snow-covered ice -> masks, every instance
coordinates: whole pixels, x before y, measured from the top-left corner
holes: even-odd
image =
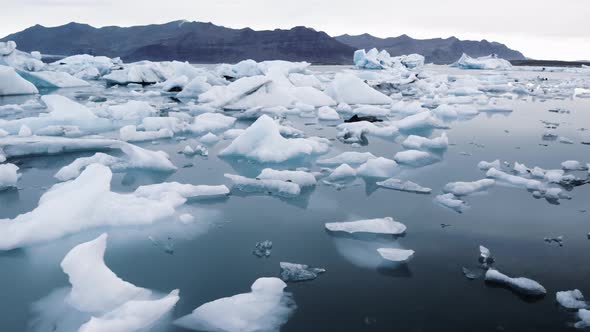
[[[406,181],[394,178],[390,178],[383,181],[380,181],[376,183],[379,186],[384,188],[402,191],[427,194],[431,193],[432,189],[425,187],[419,185],[411,181],[406,180]]]
[[[335,232],[358,233],[366,233],[385,234],[398,235],[403,234],[406,230],[406,226],[390,217],[386,217],[382,218],[370,219],[346,222],[325,223],[325,228],[330,231]]]
[[[586,309],[589,307],[587,302],[585,300],[583,295],[581,291],[577,289],[573,289],[575,290],[561,291],[556,292],[556,301],[563,307],[567,309]]]
[[[540,284],[534,280],[522,277],[515,278],[509,277],[494,269],[490,269],[485,273],[485,278],[486,282],[496,283],[504,285],[524,295],[535,296],[544,296],[546,293],[546,289]]]

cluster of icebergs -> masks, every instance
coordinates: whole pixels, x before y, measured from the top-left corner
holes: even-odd
[[[496,71],[474,76],[467,71],[456,74],[441,74],[429,71],[421,55],[391,57],[386,51],[360,50],[354,53],[354,67],[335,72],[319,71],[306,62],[267,61],[257,62],[250,60],[202,69],[179,61],[124,63],[119,59],[78,54],[52,63],[43,63],[39,52],[19,52],[13,42],[0,43],[0,95],[39,94],[19,105],[0,105],[0,192],[18,190],[20,178],[28,176],[26,168],[19,169],[20,158],[69,153],[88,153],[52,173],[55,183],[42,195],[36,207],[13,218],[0,219],[0,251],[32,246],[89,230],[147,226],[159,223],[191,223],[196,219],[182,208],[190,200],[213,199],[237,193],[272,194],[288,201],[325,184],[339,188],[360,178],[386,189],[428,195],[434,190],[406,179],[404,172],[430,170],[427,166],[442,162],[453,138],[451,126],[484,114],[513,112],[511,99],[531,96],[550,99],[583,96],[590,87],[589,80],[571,79],[557,83],[544,80],[517,80],[509,74],[510,63],[494,56],[474,59],[464,55],[454,66],[465,69],[487,69]],[[178,289],[163,297],[122,280],[106,267],[103,258],[108,236],[104,235],[73,248],[61,264],[71,283],[66,303],[86,318],[75,328],[80,331],[142,331],[170,312],[180,297]],[[190,329],[213,331],[274,331],[284,324],[296,308],[284,281],[310,280],[326,270],[281,261],[281,278],[256,279],[249,292],[204,304],[174,323]],[[570,197],[568,191],[589,182],[588,164],[573,160],[563,162],[557,170],[494,161],[478,163],[486,178],[447,183],[433,199],[437,203],[460,213],[468,209],[467,197],[485,192],[498,185],[517,187],[555,204]],[[407,226],[390,217],[324,224],[337,246],[357,264],[360,257],[382,264],[406,264],[416,253],[399,245]],[[223,174],[227,184],[212,185],[166,182],[143,185],[131,192],[121,193],[110,188],[113,173],[134,170],[171,173],[179,169],[170,155],[156,147],[162,143],[178,143],[184,158],[214,156],[226,161],[261,166],[256,174]],[[507,276],[491,268],[485,275],[487,281],[505,284],[518,291],[545,293],[544,288],[532,280]],[[579,309],[581,324],[590,325],[590,314],[580,293],[558,293],[558,301],[566,307]],[[311,136],[288,121],[295,116],[329,129]],[[376,139],[402,147],[396,153],[368,151],[366,146]],[[55,88],[101,89],[101,95],[67,97]],[[354,253],[346,252],[352,245]]]

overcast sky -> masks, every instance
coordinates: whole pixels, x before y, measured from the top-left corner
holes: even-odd
[[[263,29],[286,28],[302,25],[325,31],[331,35],[368,33],[381,37],[396,36],[404,33],[416,38],[448,37],[453,35],[465,39],[498,41],[522,52],[526,56],[539,59],[590,60],[590,0],[406,0],[402,1],[390,0],[355,1],[345,0],[214,0],[208,1],[194,0],[0,0],[0,36],[23,30],[32,25],[57,26],[73,21],[89,24],[98,27],[109,25],[125,26],[167,22],[182,19],[208,22],[235,28],[250,27],[257,30]]]

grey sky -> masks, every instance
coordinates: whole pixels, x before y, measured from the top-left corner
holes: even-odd
[[[166,22],[181,19],[200,21],[210,21],[216,24],[237,28],[248,26],[257,29],[290,28],[297,25],[302,25],[325,31],[331,35],[368,33],[381,37],[396,36],[404,33],[416,38],[447,37],[453,35],[463,39],[485,39],[501,42],[534,58],[575,60],[590,59],[590,0],[496,0],[492,1],[468,0],[374,0],[370,1],[302,0],[289,1],[271,0],[215,0],[211,1],[191,0],[154,1],[150,0],[0,0],[0,35],[4,36],[36,24],[54,26],[73,21],[90,24],[94,26],[117,25],[125,26]]]

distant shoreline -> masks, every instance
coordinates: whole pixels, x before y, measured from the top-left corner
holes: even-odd
[[[553,67],[582,67],[582,65],[590,66],[590,61],[570,61],[548,60],[510,60],[510,63],[515,66],[530,66]]]

